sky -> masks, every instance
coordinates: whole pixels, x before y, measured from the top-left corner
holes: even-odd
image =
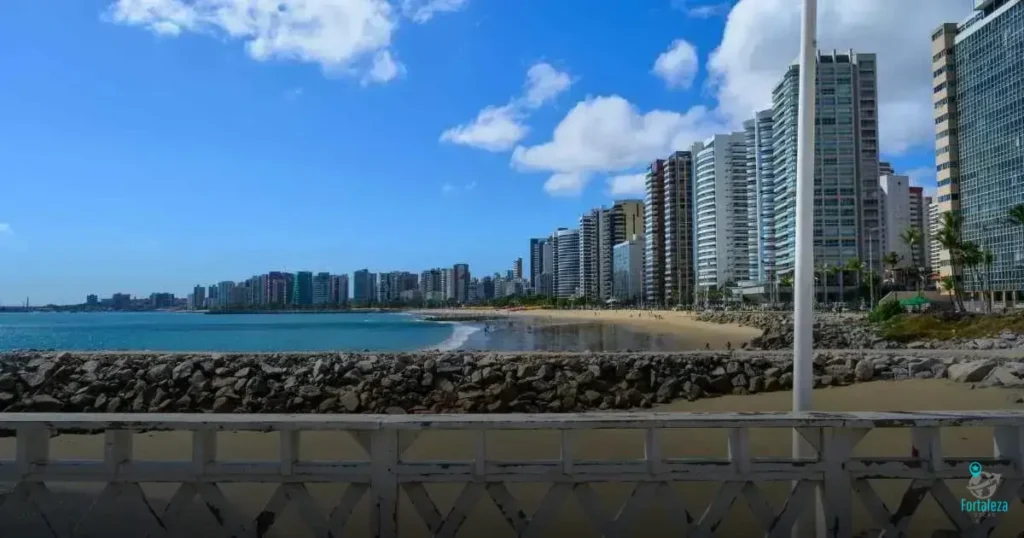
[[[575,227],[581,212],[619,199],[643,196],[640,174],[646,163],[714,134],[729,132],[770,103],[770,91],[799,50],[799,0],[601,0],[76,0],[72,1],[5,0],[0,6],[0,155],[0,304],[83,303],[86,294],[173,292],[184,296],[194,284],[243,279],[266,271],[414,271],[466,261],[477,275],[507,270],[516,257],[528,258],[529,237],[546,236],[558,226]],[[934,189],[930,33],[941,23],[967,17],[972,0],[820,0],[819,47],[878,53],[882,156],[919,185]]]

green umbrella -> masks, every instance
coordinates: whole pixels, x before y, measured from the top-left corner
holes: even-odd
[[[922,306],[930,303],[931,301],[920,294],[906,299],[899,300],[901,306]]]

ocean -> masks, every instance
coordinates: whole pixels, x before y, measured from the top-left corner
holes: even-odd
[[[18,349],[190,351],[233,352],[316,351],[410,351],[426,349],[457,349],[477,327],[457,324],[424,321],[407,314],[386,313],[205,315],[192,313],[153,312],[131,313],[35,313],[0,313],[0,351]]]
[[[370,351],[471,350],[521,352],[536,351],[674,351],[696,349],[681,335],[637,331],[631,327],[599,322],[554,322],[536,318],[494,319],[471,323],[427,321],[411,314],[391,313],[287,314],[250,314],[206,315],[194,313],[153,312],[129,313],[36,313],[0,313],[0,351],[20,349],[142,351],[248,352],[323,351]]]

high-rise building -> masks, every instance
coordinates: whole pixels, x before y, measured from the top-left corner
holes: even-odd
[[[539,290],[540,286],[540,276],[543,272],[544,262],[544,245],[547,238],[530,238],[530,259],[529,263],[530,271],[530,283],[534,288]]]
[[[292,300],[291,304],[301,306],[313,305],[313,274],[309,271],[300,271],[295,274],[293,282]]]
[[[598,223],[603,209],[597,208],[581,216],[579,222],[579,296],[593,302],[597,300],[599,296],[598,284],[599,252],[599,236]]]
[[[939,205],[934,197],[927,197],[929,238],[928,244],[929,266],[934,274],[941,269],[941,261],[940,254],[942,249],[938,241],[938,237],[941,227]]]
[[[554,297],[554,268],[553,247],[554,241],[553,236],[550,236],[543,241],[541,248],[541,268],[536,285],[539,294],[548,297]]]
[[[939,212],[959,211],[961,223],[960,238],[993,253],[994,263],[984,271],[988,289],[1017,292],[1024,284],[1024,233],[1005,224],[1009,209],[1024,202],[1024,158],[1024,65],[1021,61],[1024,40],[1024,0],[975,0],[974,11],[961,25],[944,24],[932,34],[933,97],[936,129],[936,162]],[[976,274],[964,284],[967,291],[979,291],[981,284]],[[947,252],[940,254],[943,274],[950,274]]]
[[[453,268],[441,268],[441,284],[442,296],[444,301],[454,300],[456,296],[455,293],[455,277]]]
[[[554,234],[553,256],[554,274],[554,296],[558,298],[571,298],[577,295],[580,285],[580,230],[560,228]]]
[[[454,265],[452,274],[454,291],[453,297],[458,304],[465,304],[469,302],[469,284],[471,276],[468,264],[462,263],[458,263]],[[520,276],[522,271],[521,262],[521,258],[519,261],[519,270]]]
[[[644,266],[644,241],[643,236],[635,235],[631,239],[613,246],[613,297],[621,303],[641,303],[643,299],[644,280],[643,276]]]
[[[341,275],[331,275],[329,287],[329,299],[331,303],[343,306],[347,306],[349,301],[349,278],[346,273]]]
[[[233,291],[235,287],[235,283],[232,281],[222,281],[217,284],[217,294],[216,292],[217,301],[216,306],[220,308],[225,308],[235,306],[233,303]]]
[[[206,308],[206,288],[201,285],[195,285],[192,294],[193,298],[193,305],[194,309],[201,309]]]
[[[375,282],[368,269],[362,269],[354,272],[353,277],[353,301],[357,307],[366,307],[374,302],[375,290]]]
[[[892,175],[896,175],[895,171],[890,162],[884,161],[879,161],[879,175],[882,176]]]
[[[903,241],[901,237],[911,225],[909,177],[899,175],[886,175],[879,178],[882,194],[881,206],[883,215],[880,238],[883,256],[893,252],[897,254],[900,266],[904,266],[913,261],[913,256],[909,246]]]
[[[715,135],[704,141],[694,144],[691,151],[695,162],[693,183],[695,211],[694,224],[696,235],[696,284],[701,289],[722,288],[726,283],[749,279],[750,270],[752,242],[749,232],[756,221],[750,219],[751,196],[748,188],[746,148],[743,131],[726,135]]]
[[[89,294],[88,296],[87,294],[86,304],[90,306],[94,306],[99,304],[99,300],[97,295],[93,294]]]
[[[664,246],[665,257],[664,298],[664,306],[678,306],[692,304],[694,297],[695,279],[694,271],[693,184],[693,164],[692,153],[688,151],[677,151],[665,160],[664,187]]]
[[[865,236],[881,226],[879,180],[876,58],[874,54],[838,52],[817,53],[814,198],[813,243],[815,264],[842,266],[852,259],[869,260],[878,270],[881,250],[878,241],[866,241]],[[799,65],[790,66],[773,92],[773,158],[775,190],[775,266],[780,275],[795,270],[797,145]]]
[[[643,238],[645,234],[645,217],[643,200],[620,200],[615,202],[610,209],[602,209],[598,215],[598,256],[597,279],[598,295],[603,302],[613,297],[613,252],[614,246],[635,236]]]
[[[312,279],[312,305],[326,305],[332,303],[331,296],[331,275],[326,272],[318,272]]]
[[[665,214],[666,161],[662,158],[652,162],[647,169],[645,180],[645,240],[644,301],[652,305],[660,306],[665,304],[665,257],[666,253]]]
[[[521,257],[517,257],[513,263],[513,278],[519,280],[523,280],[523,260]]]
[[[914,246],[911,252],[911,259],[907,261],[915,268],[925,272],[930,265],[929,250],[930,230],[927,211],[928,211],[927,199],[924,195],[924,188],[917,186],[910,186],[908,190],[909,214],[909,224],[910,228],[916,229],[919,235],[919,243]]]
[[[754,119],[744,122],[744,142],[746,153],[746,168],[748,189],[754,201],[748,203],[748,210],[751,210],[748,222],[752,223],[750,243],[755,246],[749,250],[752,258],[749,264],[752,270],[748,278],[756,282],[773,282],[775,251],[775,188],[773,158],[773,118],[771,110],[756,112]]]

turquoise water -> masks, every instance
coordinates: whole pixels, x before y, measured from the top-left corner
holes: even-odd
[[[376,351],[409,351],[427,348],[454,349],[463,343],[468,335],[465,327],[425,321],[404,314],[266,314],[212,315],[152,312],[138,313],[37,313],[0,313],[0,349],[121,350],[254,352],[259,351],[361,351],[365,349]]]

